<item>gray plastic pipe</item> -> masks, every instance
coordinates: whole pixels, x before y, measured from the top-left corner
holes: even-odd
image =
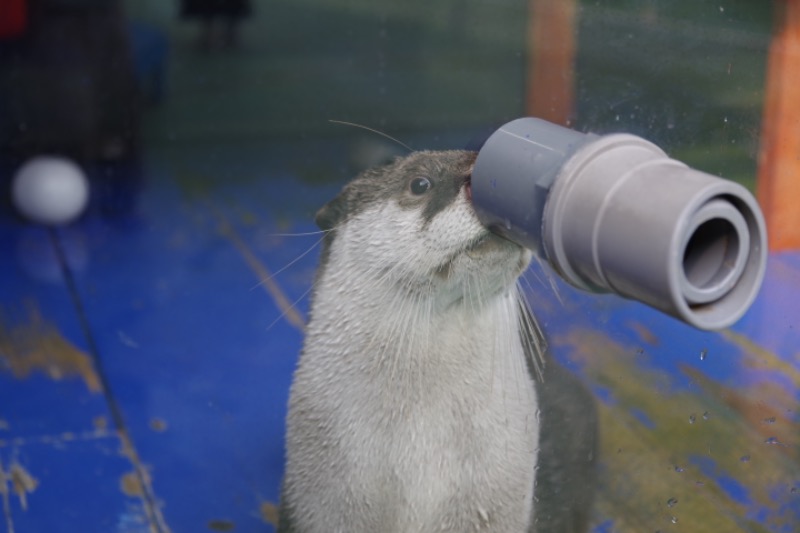
[[[743,186],[693,169],[667,156],[659,147],[639,137],[627,134],[596,135],[580,133],[536,118],[521,118],[508,123],[492,134],[480,150],[472,174],[472,199],[481,221],[495,232],[530,249],[546,261],[569,283],[587,291],[610,292],[642,302],[702,329],[722,329],[734,323],[746,312],[757,294],[764,275],[767,254],[765,225],[757,202]]]

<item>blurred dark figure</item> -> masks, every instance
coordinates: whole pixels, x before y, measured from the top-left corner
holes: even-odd
[[[180,16],[184,19],[198,19],[200,23],[200,31],[198,41],[199,50],[208,51],[220,43],[224,46],[230,48],[238,46],[238,30],[240,22],[245,18],[251,15],[252,9],[250,0],[181,0]]]
[[[107,212],[130,211],[140,186],[140,123],[141,105],[128,38],[129,32],[123,16],[119,0],[0,0],[0,14],[11,5],[16,16],[14,31],[0,33],[0,188],[0,198],[7,204],[11,177],[18,166],[31,157],[43,154],[61,155],[72,159],[84,168],[92,185],[92,203]]]
[[[170,46],[166,34],[158,28],[150,24],[136,21],[130,21],[129,26],[130,43],[138,85],[143,104],[150,107],[156,107],[163,102],[165,95],[165,79]]]

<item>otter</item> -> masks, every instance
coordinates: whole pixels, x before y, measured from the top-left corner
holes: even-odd
[[[372,533],[409,532],[578,533],[588,529],[594,488],[597,447],[597,418],[592,395],[548,353],[545,339],[517,285],[532,259],[531,251],[494,234],[480,223],[471,204],[470,174],[477,154],[466,151],[420,151],[360,174],[316,214],[316,222],[325,234],[311,302],[310,321],[290,392],[286,439],[286,462],[280,506],[278,533]]]

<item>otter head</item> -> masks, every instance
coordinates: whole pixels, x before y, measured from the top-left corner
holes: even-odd
[[[318,212],[316,220],[321,229],[329,232],[323,256],[323,265],[334,260],[338,269],[347,269],[350,274],[363,276],[364,282],[370,284],[389,284],[409,293],[449,294],[452,302],[473,294],[483,299],[491,294],[500,292],[512,285],[529,263],[532,254],[520,246],[493,234],[479,222],[471,202],[470,176],[476,153],[463,151],[416,152],[382,167],[366,171],[344,187],[341,193]]]

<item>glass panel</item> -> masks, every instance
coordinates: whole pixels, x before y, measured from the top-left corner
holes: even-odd
[[[800,522],[800,352],[800,256],[796,242],[793,113],[798,2],[731,0],[441,0],[437,2],[369,0],[181,0],[0,0],[0,531],[261,531],[278,527],[282,479],[289,479],[282,517],[298,526],[322,516],[322,530],[381,531],[438,530],[442,523],[458,524],[454,530],[637,532],[793,531]],[[472,210],[471,156],[418,155],[423,150],[477,150],[502,124],[531,114],[588,134],[633,133],[695,169],[742,184],[759,198],[769,226],[771,250],[763,286],[750,310],[729,329],[702,332],[640,302],[573,288],[540,256],[528,267],[519,247],[485,232]],[[707,241],[724,248],[737,227],[711,222],[678,254],[696,286],[712,285],[740,250],[730,245],[719,266],[694,248]],[[535,325],[517,319],[520,309],[495,295],[513,293],[517,266],[525,267],[518,285],[547,339],[547,356]],[[382,176],[316,215],[349,181],[370,167]],[[628,238],[603,240],[610,247],[650,239],[633,219]],[[290,390],[305,341],[307,376]],[[437,263],[453,239],[470,233],[469,243]],[[622,293],[630,278],[612,279]],[[392,163],[409,155],[417,164]]]

